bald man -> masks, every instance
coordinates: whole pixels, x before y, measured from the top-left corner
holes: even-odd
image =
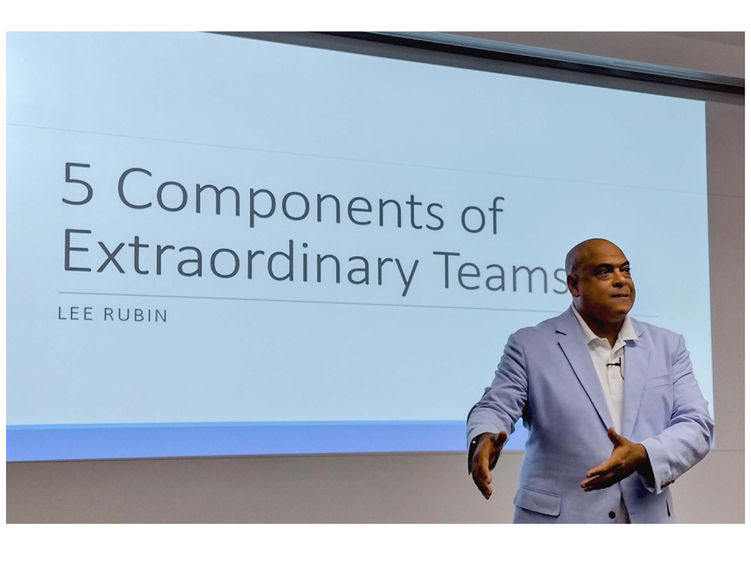
[[[492,495],[491,472],[519,416],[529,432],[514,501],[514,523],[646,523],[675,522],[675,514],[669,485],[708,453],[714,426],[696,381],[682,336],[627,316],[636,298],[628,260],[618,246],[604,239],[589,239],[573,247],[566,257],[567,283],[573,305],[561,315],[511,334],[491,385],[470,412],[467,421],[470,474],[485,499]]]

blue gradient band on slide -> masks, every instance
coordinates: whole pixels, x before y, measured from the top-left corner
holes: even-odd
[[[169,423],[42,425],[6,425],[6,461],[22,461],[167,457],[342,453],[438,451],[463,451],[465,447],[465,420],[451,421],[358,421]],[[505,449],[522,449],[526,438],[526,430],[518,424]]]

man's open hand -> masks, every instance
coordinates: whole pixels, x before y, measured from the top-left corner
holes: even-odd
[[[650,466],[646,450],[642,444],[632,442],[615,432],[611,426],[608,430],[608,436],[614,446],[611,456],[601,464],[588,470],[586,474],[586,479],[579,484],[585,491],[589,491],[607,488],[627,477],[636,470],[643,472]]]
[[[472,458],[471,469],[472,477],[476,485],[485,498],[488,500],[492,493],[492,488],[489,486],[492,480],[490,472],[495,466],[507,437],[506,431],[501,431],[496,434],[489,433],[482,435],[478,443]]]

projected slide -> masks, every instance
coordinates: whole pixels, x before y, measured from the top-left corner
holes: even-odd
[[[585,237],[607,237],[621,246],[631,262],[637,293],[633,316],[684,333],[705,398],[712,398],[704,102],[620,91],[211,34],[9,34],[7,40],[7,455],[10,460],[340,452],[463,450],[465,415],[490,382],[509,333],[564,311],[570,305],[562,262],[568,249]],[[520,425],[508,448],[523,448],[525,433]]]

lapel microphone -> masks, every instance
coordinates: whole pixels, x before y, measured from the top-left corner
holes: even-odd
[[[619,373],[621,377],[621,379],[624,379],[624,374],[622,373],[621,364],[621,359],[619,358],[618,362],[614,363],[606,363],[606,367],[611,367],[611,366],[615,367],[619,367]]]

